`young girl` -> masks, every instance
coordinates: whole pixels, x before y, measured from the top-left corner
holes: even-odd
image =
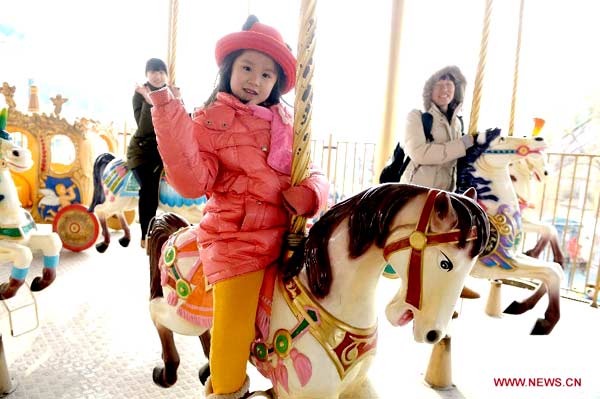
[[[211,195],[197,233],[201,259],[209,283],[213,285],[214,312],[210,358],[211,377],[206,384],[208,398],[243,398],[249,389],[246,366],[255,332],[255,315],[265,268],[277,262],[281,252],[284,234],[288,228],[291,213],[308,217],[315,215],[326,202],[328,183],[321,173],[314,171],[298,186],[292,187],[290,179],[292,155],[292,118],[280,103],[280,96],[292,89],[295,83],[296,60],[278,32],[250,16],[242,31],[227,35],[216,43],[216,59],[220,69],[220,82],[204,106],[190,118],[178,97],[178,91],[167,87],[149,94],[153,104],[152,115],[161,154],[169,183],[184,196],[197,197],[206,193]]]

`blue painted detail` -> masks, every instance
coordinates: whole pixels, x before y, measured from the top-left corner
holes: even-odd
[[[28,273],[29,268],[17,268],[13,266],[11,272],[11,277],[18,280],[24,280]]]
[[[44,256],[43,259],[44,267],[49,268],[55,268],[58,266],[59,260],[59,255],[55,255],[53,256]]]
[[[184,198],[168,184],[164,178],[161,178],[159,189],[159,199],[160,203],[164,204],[171,207],[176,207],[189,206],[200,205],[206,203],[206,197],[204,196],[196,198]]]

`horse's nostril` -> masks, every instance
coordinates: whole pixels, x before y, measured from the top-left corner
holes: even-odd
[[[541,137],[537,137],[533,140],[538,141],[543,141],[545,140]]]
[[[544,171],[544,176],[548,176],[548,171]]]
[[[432,343],[437,342],[440,336],[440,332],[436,330],[431,330],[426,334],[426,338],[427,342]]]

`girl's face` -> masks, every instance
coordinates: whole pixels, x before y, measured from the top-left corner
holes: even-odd
[[[246,50],[233,62],[230,85],[231,90],[234,95],[244,103],[257,105],[262,103],[269,98],[271,92],[277,81],[278,77],[276,65],[272,58],[263,53],[253,50]]]
[[[432,101],[443,111],[447,111],[449,103],[453,100],[455,92],[455,85],[451,80],[447,80],[443,79],[436,82],[433,87],[432,96]]]
[[[167,75],[164,71],[160,70],[162,71],[148,71],[146,74],[149,83],[153,86],[159,88],[165,85],[167,80]]]

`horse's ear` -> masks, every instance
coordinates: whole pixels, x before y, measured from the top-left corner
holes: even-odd
[[[452,206],[451,201],[450,194],[444,191],[440,191],[437,195],[435,199],[433,213],[432,211],[431,226],[432,232],[441,232],[450,230],[455,227],[458,221],[458,218],[456,213]]]
[[[477,193],[474,187],[469,187],[463,194],[463,195],[475,201],[477,200]]]

